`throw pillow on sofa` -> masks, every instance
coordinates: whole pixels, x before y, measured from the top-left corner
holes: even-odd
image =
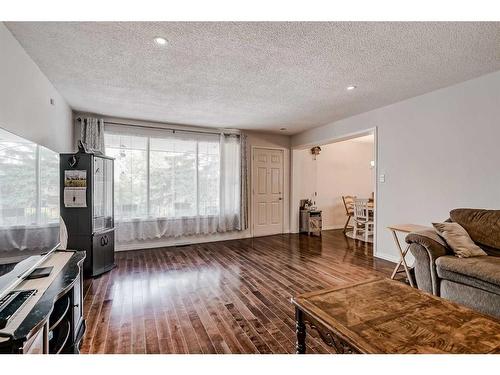
[[[465,229],[457,223],[451,222],[447,223],[432,223],[438,234],[445,240],[448,245],[458,257],[463,258],[487,255],[481,248],[474,243]]]

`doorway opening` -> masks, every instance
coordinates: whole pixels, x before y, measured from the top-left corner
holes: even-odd
[[[321,211],[321,218],[322,230],[341,229],[346,236],[364,242],[373,243],[376,235],[376,133],[373,129],[352,136],[319,144],[309,145],[293,150],[292,196],[291,204],[292,222],[297,232],[304,231],[300,217],[304,212],[303,202],[307,201],[310,210]]]

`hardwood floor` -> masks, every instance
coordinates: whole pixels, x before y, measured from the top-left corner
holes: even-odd
[[[365,280],[374,276],[389,276],[395,264],[372,257],[372,245],[349,239],[343,236],[342,231],[324,231],[321,238],[292,234],[174,247],[116,253],[117,267],[106,275],[84,282],[84,314],[87,321],[87,331],[81,347],[81,353],[293,353],[295,344],[294,311],[289,298],[299,293]],[[329,348],[316,336],[308,335],[308,353],[329,353]]]

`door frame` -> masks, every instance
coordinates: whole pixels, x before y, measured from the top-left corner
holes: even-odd
[[[254,222],[255,218],[254,205],[254,186],[253,184],[255,180],[254,171],[254,157],[256,149],[275,150],[282,151],[283,156],[282,160],[283,186],[283,194],[282,215],[281,234],[285,233],[285,205],[289,205],[290,198],[289,195],[289,186],[285,186],[285,182],[289,181],[285,179],[285,172],[286,168],[285,161],[287,154],[286,154],[289,149],[282,147],[276,147],[258,146],[251,145],[250,165],[251,169],[250,178],[250,210],[251,222],[250,229],[251,237],[255,237]],[[286,200],[285,197],[285,191],[286,193]]]
[[[373,185],[374,189],[375,201],[377,206],[374,217],[373,256],[377,257],[378,252],[377,246],[378,230],[377,226],[380,206],[379,187],[379,175],[380,171],[379,166],[379,161],[378,126],[373,126],[367,128],[328,138],[326,138],[314,143],[308,143],[292,146],[291,151],[304,149],[319,145],[320,146],[328,144],[340,142],[370,134],[373,134],[374,138],[374,151],[373,149],[375,166]],[[292,230],[293,212],[294,207],[291,206],[294,197],[290,197],[290,227]],[[292,159],[291,170],[292,177],[293,176],[294,170],[293,160]],[[290,182],[290,185],[293,190],[293,177]]]

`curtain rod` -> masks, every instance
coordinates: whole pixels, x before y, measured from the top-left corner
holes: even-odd
[[[130,124],[108,121],[104,120],[105,124],[135,127],[148,129],[152,129],[172,131],[173,133],[177,132],[181,132],[201,134],[215,134],[234,135],[238,136],[241,134],[221,131],[202,131],[182,129],[178,129],[158,126],[153,126],[134,124]],[[78,117],[76,121],[82,121],[82,117]]]

